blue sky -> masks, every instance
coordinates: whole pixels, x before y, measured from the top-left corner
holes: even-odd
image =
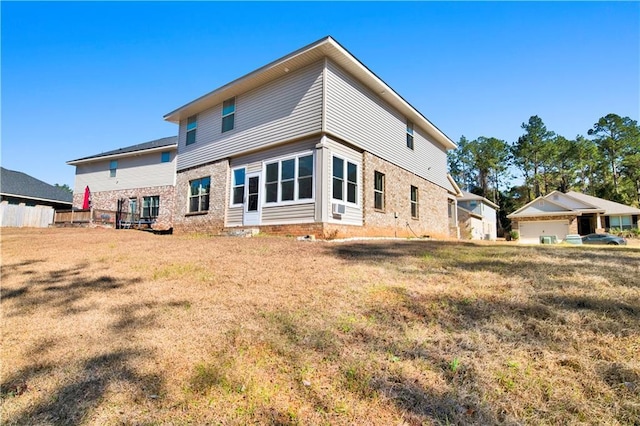
[[[638,121],[640,104],[640,2],[285,2],[281,3],[215,2],[91,2],[1,2],[2,167],[24,172],[47,182],[74,185],[74,169],[66,161],[175,134],[178,126],[164,121],[162,115],[265,64],[330,34],[339,42],[457,143],[462,134],[470,139],[483,136],[515,141],[522,132],[520,125],[534,115],[540,116],[549,129],[569,138],[585,133],[600,117],[612,112]]]

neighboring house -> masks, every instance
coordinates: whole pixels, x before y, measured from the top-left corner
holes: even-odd
[[[142,219],[148,223],[153,222],[153,229],[171,229],[174,208],[177,137],[172,136],[69,161],[66,163],[76,167],[73,206],[79,209],[83,206],[85,188],[89,187],[91,194],[91,208],[117,213],[119,218],[125,223]]]
[[[173,221],[176,231],[197,231],[218,232],[226,228],[241,227],[258,228],[267,232],[296,235],[315,234],[326,236],[386,235],[447,237],[457,232],[448,222],[456,192],[447,175],[446,151],[457,146],[418,111],[332,38],[326,37],[231,82],[167,114],[164,119],[179,125],[175,212]]]
[[[4,227],[47,227],[53,223],[55,209],[70,209],[72,204],[72,194],[61,188],[53,186],[21,172],[0,168],[1,172],[0,179],[0,225]]]
[[[497,210],[499,206],[487,199],[478,195],[463,191],[462,196],[457,199],[458,209],[458,218],[460,229],[461,237],[476,240],[496,240],[497,234]]]
[[[569,234],[576,234],[585,235],[596,232],[604,232],[614,228],[630,229],[638,227],[638,218],[640,214],[640,209],[599,198],[572,191],[565,193],[554,191],[546,195],[539,197],[506,217],[512,219],[512,228],[520,233],[520,241],[526,243],[538,243],[541,235],[555,235],[560,242]]]

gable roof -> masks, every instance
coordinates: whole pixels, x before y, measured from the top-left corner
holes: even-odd
[[[27,198],[39,201],[45,201],[68,204],[72,204],[73,195],[67,191],[44,182],[21,172],[6,169],[1,166],[0,183],[0,192],[2,195],[22,198]]]
[[[481,201],[486,204],[498,210],[499,206],[486,198],[466,191],[462,191],[462,196],[458,198],[458,201],[465,201],[474,200]]]
[[[569,196],[578,200],[595,206],[604,210],[604,215],[629,215],[640,214],[640,209],[604,199],[572,191],[565,193]]]
[[[143,151],[148,152],[152,152],[160,150],[165,150],[168,148],[177,148],[178,136],[171,136],[134,145],[109,151],[94,155],[68,161],[67,164],[74,165],[81,163],[100,160],[111,157],[112,158],[120,157],[129,155]]]
[[[326,57],[332,60],[392,106],[402,113],[415,124],[427,131],[437,142],[447,149],[456,149],[456,144],[416,109],[335,40],[329,35],[315,42],[291,53],[210,92],[192,101],[165,115],[164,119],[171,122],[178,123],[183,119],[219,104],[225,100],[241,94],[281,77],[291,71],[305,67]]]
[[[507,216],[509,218],[517,218],[543,216],[551,216],[574,215],[579,216],[586,213],[599,213],[605,215],[623,215],[640,214],[640,209],[632,207],[595,197],[572,191],[565,193],[558,191],[554,191],[550,193],[539,197]]]

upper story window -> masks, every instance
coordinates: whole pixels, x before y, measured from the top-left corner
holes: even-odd
[[[243,204],[244,200],[245,182],[245,176],[246,172],[245,168],[233,169],[232,198],[231,205],[238,205]]]
[[[142,218],[157,218],[159,214],[159,196],[151,196],[147,197],[143,197],[142,210]]]
[[[110,168],[109,166],[110,172],[110,177],[116,177],[116,174],[118,166],[118,162],[117,160],[113,160],[111,161],[110,162]]]
[[[414,186],[411,186],[410,196],[411,202],[411,217],[415,219],[419,219],[419,207],[418,192],[418,188]]]
[[[222,133],[234,129],[235,105],[235,98],[231,98],[223,102],[222,113]]]
[[[334,156],[332,164],[333,174],[332,184],[333,188],[332,191],[333,199],[345,201],[356,204],[357,203],[358,165]]]
[[[313,154],[307,154],[292,158],[284,159],[266,164],[266,177],[265,182],[266,198],[266,203],[273,203],[308,199],[312,199],[313,195]]]
[[[190,181],[189,196],[189,212],[201,212],[208,211],[209,207],[210,179],[210,176],[205,178],[197,179]]]
[[[192,144],[196,142],[197,120],[197,115],[194,115],[187,118],[187,126],[186,131],[187,129],[186,138],[186,145],[188,145]]]
[[[407,147],[413,150],[414,148],[414,127],[412,122],[408,120],[407,119],[406,128],[406,139]]]
[[[384,210],[385,204],[385,199],[384,195],[385,187],[385,174],[375,171],[374,174],[374,208],[378,210]]]
[[[171,153],[167,151],[168,152],[162,152],[161,155],[161,162],[163,163],[172,161],[171,160]]]

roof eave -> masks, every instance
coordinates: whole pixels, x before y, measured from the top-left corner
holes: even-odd
[[[551,216],[549,217],[558,216],[581,216],[583,212],[569,211],[567,212],[543,212],[539,213],[521,214],[517,214],[513,213],[507,216],[507,218],[512,219],[532,218],[539,217],[544,217]]]
[[[11,197],[28,199],[32,200],[50,202],[48,203],[65,204],[71,205],[74,203],[71,201],[65,201],[61,200],[44,198],[21,194],[16,194],[4,192],[1,192],[0,194],[4,196],[7,196]]]
[[[126,152],[122,153],[110,154],[99,156],[95,156],[87,157],[69,161],[66,162],[66,164],[71,165],[75,165],[89,163],[99,161],[104,161],[105,159],[109,159],[126,157],[135,156],[152,153],[158,152],[162,152],[170,150],[177,150],[177,144],[172,144],[159,147],[152,148]]]
[[[422,114],[405,100],[380,78],[330,36],[322,39],[253,71],[174,110],[164,116],[164,120],[178,124],[180,120],[221,103],[224,99],[235,96],[241,93],[234,93],[234,88],[243,83],[250,85],[252,79],[258,80],[259,77],[267,72],[282,67],[282,73],[272,78],[277,78],[290,70],[285,66],[294,59],[304,55],[311,55],[315,50],[322,49],[322,55],[334,60],[346,60],[352,72],[358,71],[356,77],[370,89],[405,115],[419,127],[424,128],[434,140],[448,150],[457,148],[456,144]]]

